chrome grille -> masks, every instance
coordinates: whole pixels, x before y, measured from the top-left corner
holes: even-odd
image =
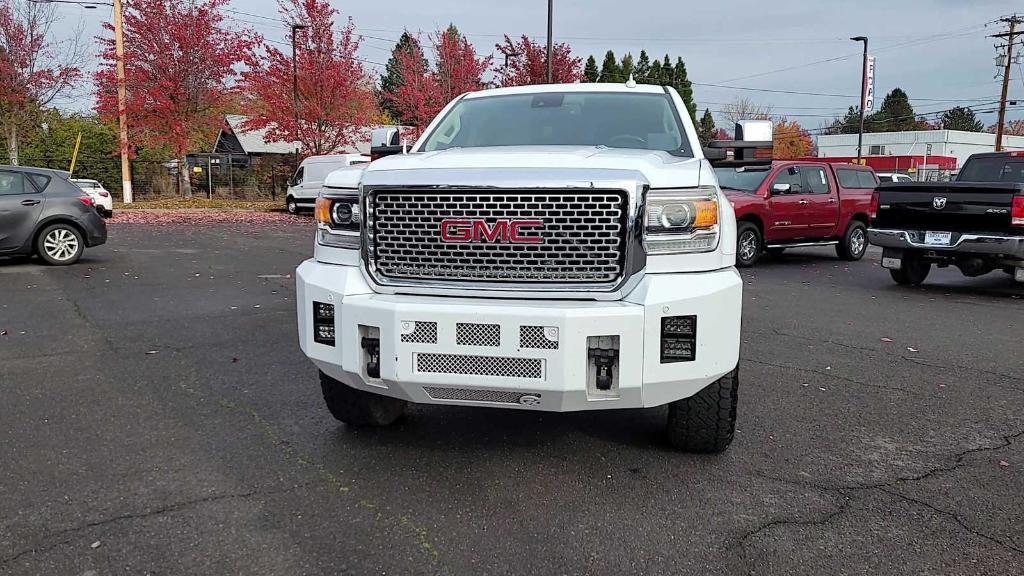
[[[424,391],[433,399],[440,400],[498,403],[505,404],[521,404],[521,400],[525,395],[540,400],[542,394],[530,394],[519,392],[502,391],[498,390],[472,389],[447,388],[439,387],[423,387]]]
[[[388,280],[441,280],[447,282],[567,283],[577,285],[612,284],[624,275],[628,195],[623,191],[506,190],[493,192],[471,191],[400,190],[387,189],[372,192],[368,204],[369,255],[373,274]],[[543,220],[543,228],[530,230],[530,235],[543,238],[540,243],[511,243],[500,236],[494,241],[444,242],[441,237],[441,223],[447,219],[484,221],[492,232],[500,221]]]
[[[427,353],[417,353],[416,358],[416,371],[422,373],[471,375],[543,380],[543,361],[539,359],[504,357]]]
[[[496,347],[500,346],[500,325],[495,324],[456,323],[456,344],[464,346],[477,346]]]
[[[520,326],[520,347],[528,349],[558,349],[557,331],[555,334],[555,340],[550,340],[545,334],[545,327],[539,326]]]
[[[437,322],[416,322],[412,332],[400,335],[402,343],[414,343],[437,344]]]

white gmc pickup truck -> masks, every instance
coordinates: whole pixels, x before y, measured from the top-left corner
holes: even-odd
[[[363,169],[330,174],[316,208],[317,232],[314,257],[297,268],[298,329],[301,349],[318,366],[326,405],[336,418],[351,425],[388,425],[401,416],[407,402],[552,411],[642,408],[668,405],[667,439],[678,449],[707,453],[724,451],[733,439],[737,407],[742,281],[735,268],[736,222],[680,97],[673,89],[632,83],[549,85],[488,90],[464,95],[447,105],[408,152],[376,160]],[[759,131],[757,142],[730,142],[737,149],[732,164],[757,163],[750,151],[771,145],[770,125],[749,123],[746,135]]]

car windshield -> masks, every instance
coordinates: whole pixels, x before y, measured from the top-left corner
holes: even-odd
[[[991,157],[987,158],[977,158],[968,160],[960,174],[957,180],[965,182],[1007,182],[1024,183],[1024,159],[1000,157]]]
[[[678,155],[689,156],[693,154],[668,94],[636,93],[606,93],[552,92],[548,93],[466,98],[454,106],[424,141],[421,151],[498,146],[547,145],[594,146],[665,151]]]
[[[724,167],[715,169],[718,179],[720,187],[751,193],[757,190],[765,180],[769,172],[768,170],[748,170],[737,168],[730,168]]]

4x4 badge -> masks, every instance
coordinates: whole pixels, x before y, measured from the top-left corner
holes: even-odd
[[[940,210],[944,209],[947,203],[947,197],[934,197],[932,204],[935,209]]]

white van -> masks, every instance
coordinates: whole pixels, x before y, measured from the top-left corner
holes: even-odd
[[[302,208],[313,208],[327,175],[336,170],[346,167],[370,162],[370,157],[359,154],[338,154],[334,155],[311,156],[303,160],[289,183],[288,192],[286,196],[286,208],[289,213],[295,214]]]

